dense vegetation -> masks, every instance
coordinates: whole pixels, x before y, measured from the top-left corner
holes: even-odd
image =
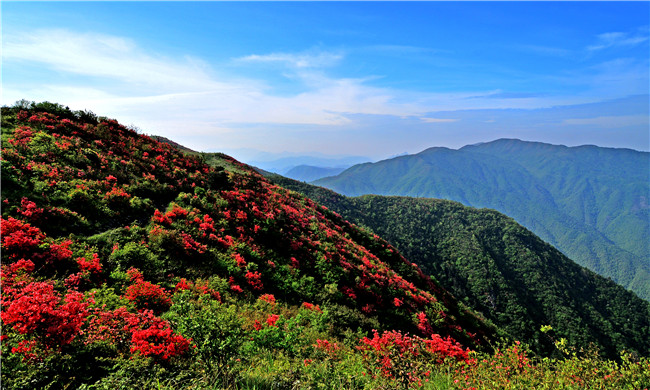
[[[485,209],[477,210],[452,201],[418,198],[371,196],[348,198],[325,189],[271,175],[272,180],[285,187],[301,192],[353,222],[367,227],[386,239],[408,257],[440,281],[441,285],[516,339],[529,343],[536,352],[547,354],[554,349],[553,342],[540,331],[541,325],[552,325],[557,335],[579,345],[593,344],[608,356],[616,356],[617,348],[624,347],[646,354],[650,353],[650,304],[615,283],[580,266],[509,218],[493,210]]]
[[[575,388],[583,386],[638,389],[650,383],[650,360],[623,352],[616,362],[592,354],[576,355],[562,338],[556,342],[567,358],[542,360],[531,356],[526,346],[516,341],[495,350],[496,330],[467,309],[384,240],[297,193],[270,183],[252,170],[223,155],[212,155],[213,168],[202,160],[92,113],[73,112],[57,104],[23,102],[2,110],[2,217],[1,221],[2,271],[2,388],[373,388]]]
[[[578,263],[630,289],[646,300],[650,300],[650,215],[648,178],[650,174],[650,153],[623,149],[602,148],[593,146],[568,147],[506,139],[452,150],[444,148],[432,148],[415,155],[404,156],[371,164],[356,165],[335,177],[318,180],[313,183],[349,196],[368,194],[437,198],[457,201],[469,206],[492,208],[513,218]]]

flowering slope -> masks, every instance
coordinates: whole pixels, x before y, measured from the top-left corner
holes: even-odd
[[[467,356],[466,347],[480,348],[495,331],[465,309],[418,268],[380,238],[344,221],[340,216],[296,193],[272,184],[249,168],[223,155],[222,167],[208,167],[199,156],[187,156],[170,146],[91,113],[72,112],[54,103],[2,108],[2,324],[3,382],[11,387],[90,383],[115,375],[115,367],[128,367],[133,358],[160,366],[206,362],[240,344],[245,332],[255,332],[244,338],[269,348],[279,342],[278,328],[285,330],[291,315],[243,308],[258,304],[274,306],[276,299],[327,322],[323,336],[344,337],[359,331],[358,343],[372,330],[411,337],[423,345],[439,344],[451,352],[424,349],[441,356]],[[231,304],[237,312],[229,329],[206,335],[201,334],[211,319],[190,328],[182,310],[190,310],[190,304],[213,307],[215,318]],[[60,367],[76,364],[75,376],[65,377]]]

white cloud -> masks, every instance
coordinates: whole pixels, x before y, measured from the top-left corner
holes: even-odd
[[[423,117],[418,118],[423,122],[428,123],[449,123],[458,121],[458,119],[447,119],[439,118]]]
[[[604,33],[597,36],[597,42],[593,45],[588,46],[586,50],[593,51],[601,50],[612,47],[616,47],[635,46],[648,40],[647,32],[646,35],[633,35],[629,33],[621,32],[607,32],[609,33]]]
[[[255,54],[234,59],[235,61],[257,63],[280,63],[295,68],[317,68],[328,67],[336,65],[344,56],[340,53],[324,52],[312,53],[304,53],[300,54],[288,53],[274,53],[262,55]]]
[[[646,126],[650,125],[650,117],[643,115],[630,115],[626,116],[604,116],[588,118],[571,118],[563,120],[563,124],[568,125],[585,125],[596,126],[606,128],[617,128],[629,126]]]
[[[59,29],[57,30],[43,30],[17,35],[6,35],[3,44],[3,61],[11,60],[29,63],[40,63],[56,70],[79,75],[112,79],[128,83],[133,83],[137,86],[153,88],[163,91],[182,89],[187,90],[222,89],[232,90],[234,86],[223,83],[217,83],[207,72],[208,67],[197,59],[188,57],[181,61],[162,57],[146,53],[131,40],[126,38],[93,33],[79,33]]]
[[[81,33],[65,30],[42,30],[35,32],[5,36],[3,62],[37,63],[79,78],[66,77],[70,83],[59,85],[53,82],[33,86],[31,96],[19,96],[37,100],[50,100],[73,106],[79,106],[117,116],[131,110],[136,103],[143,112],[169,119],[166,127],[178,125],[173,118],[185,117],[188,111],[201,116],[203,122],[223,126],[250,123],[341,125],[351,123],[350,114],[391,115],[402,117],[421,117],[428,113],[445,110],[500,108],[534,108],[585,102],[590,99],[559,99],[555,97],[532,97],[510,100],[506,94],[494,95],[493,91],[473,91],[458,93],[413,92],[369,86],[370,78],[330,78],[320,68],[334,65],[343,59],[343,54],[316,50],[299,53],[277,53],[242,57],[236,60],[254,63],[277,62],[288,65],[296,83],[300,83],[304,92],[286,96],[271,95],[264,81],[229,77],[218,78],[209,66],[195,58],[172,59],[153,53],[148,53],[128,38],[92,33]],[[11,74],[5,74],[5,88],[18,90],[18,86],[11,86]],[[19,85],[22,93],[30,89],[27,85]]]
[[[236,147],[235,142],[246,134],[250,137],[239,142],[250,142],[253,129],[278,143],[287,142],[282,128],[303,126],[330,132],[342,129],[348,130],[362,127],[359,123],[371,116],[406,118],[415,124],[438,123],[440,128],[459,119],[438,118],[439,111],[490,109],[530,109],[591,102],[601,99],[592,96],[572,97],[515,95],[499,90],[446,93],[418,92],[376,87],[370,85],[378,76],[363,78],[333,78],[324,73],[323,69],[339,64],[344,58],[343,53],[312,50],[300,53],[253,54],[235,60],[257,65],[276,63],[283,66],[293,82],[300,84],[301,93],[273,95],[265,80],[244,79],[235,75],[221,76],[211,67],[199,59],[189,57],[171,58],[147,51],[128,38],[91,33],[81,33],[65,30],[44,30],[17,35],[5,35],[3,45],[3,104],[10,104],[20,99],[57,102],[75,109],[89,109],[99,114],[116,118],[127,124],[133,124],[146,131],[169,137],[183,143],[185,138],[193,137],[198,141],[186,142],[187,146],[200,150],[223,147]],[[591,80],[604,85],[637,85],[646,73],[636,63],[618,62],[605,65],[595,71],[601,78]],[[13,71],[24,63],[46,81],[19,79]],[[418,48],[388,47],[389,50],[419,50]],[[255,142],[262,142],[263,137],[259,135]],[[618,75],[610,80],[606,75]],[[598,123],[609,123],[607,118]]]
[[[427,109],[408,103],[395,103],[394,91],[368,87],[363,79],[332,79],[310,69],[319,66],[331,65],[342,58],[341,54],[327,52],[304,54],[277,54],[243,57],[249,61],[277,61],[286,62],[295,67],[295,77],[308,88],[306,92],[289,96],[275,96],[267,93],[263,82],[232,77],[225,81],[217,79],[206,65],[196,59],[174,60],[146,52],[130,39],[93,33],[80,33],[64,30],[43,30],[7,37],[4,45],[3,62],[37,63],[55,71],[86,78],[66,79],[84,87],[51,83],[30,87],[26,85],[12,86],[10,74],[4,76],[5,102],[11,104],[15,98],[56,101],[74,107],[83,107],[113,115],[131,112],[131,106],[137,104],[142,112],[169,119],[167,127],[178,124],[173,120],[189,110],[202,116],[206,122],[217,124],[272,123],[334,125],[349,123],[347,113],[406,115],[419,115]]]

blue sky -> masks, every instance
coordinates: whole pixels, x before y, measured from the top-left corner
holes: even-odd
[[[275,152],[345,154],[382,158],[405,152],[414,153],[432,146],[456,147],[506,137],[570,145],[592,144],[649,151],[649,47],[650,2],[376,2],[138,2],[2,2],[2,104],[10,104],[20,99],[57,102],[75,109],[88,109],[140,128],[145,133],[162,135],[200,151],[226,151],[246,160],[245,149]]]

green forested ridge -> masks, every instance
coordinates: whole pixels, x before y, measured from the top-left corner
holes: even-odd
[[[580,264],[627,287],[646,300],[650,299],[650,211],[648,203],[650,196],[650,154],[626,149],[601,148],[593,146],[569,147],[504,139],[454,150],[443,148],[431,148],[417,154],[352,167],[337,176],[318,180],[313,183],[349,196],[368,194],[437,198],[454,200],[470,206],[492,208],[510,216]]]
[[[614,353],[621,341],[631,336],[635,344],[650,349],[650,304],[615,283],[580,266],[511,219],[493,210],[466,207],[457,202],[433,199],[377,196],[345,197],[326,189],[294,181],[278,176],[270,177],[280,185],[300,192],[339,213],[350,221],[369,228],[387,240],[439,281],[442,285],[469,306],[480,312],[513,337],[528,342],[541,353],[553,350],[553,344],[548,337],[540,332],[541,325],[552,325],[558,334],[583,346],[593,342],[609,354]],[[630,333],[632,322],[633,328],[644,329],[640,334]]]

